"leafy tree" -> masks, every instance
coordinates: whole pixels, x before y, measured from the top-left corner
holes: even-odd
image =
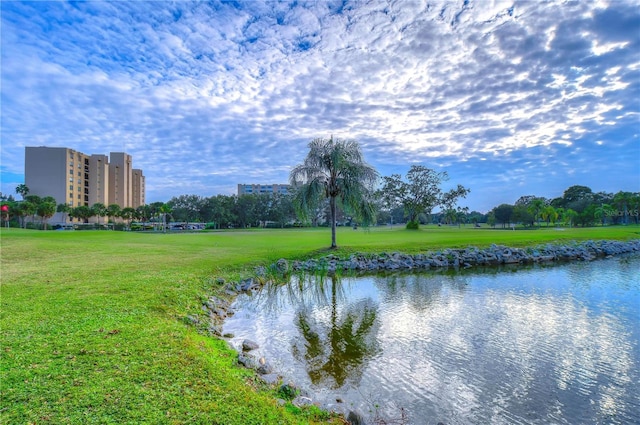
[[[513,207],[511,218],[512,221],[516,223],[521,223],[525,226],[533,226],[535,219],[534,215],[531,209],[523,205],[518,205]]]
[[[256,195],[251,195],[246,194],[238,196],[235,200],[234,211],[239,227],[244,228],[248,226],[254,225],[259,222],[256,206],[258,198]]]
[[[486,222],[487,217],[483,214],[477,211],[471,211],[468,215],[468,220],[475,225],[482,222]]]
[[[458,198],[465,197],[469,190],[460,185],[444,194],[440,187],[443,182],[448,180],[448,174],[444,172],[438,172],[420,165],[412,165],[406,176],[406,181],[398,174],[383,177],[383,186],[381,190],[382,197],[389,208],[402,206],[407,216],[411,227],[417,228],[418,218],[421,213],[431,214],[434,207],[442,205],[444,210],[449,210],[453,208]]]
[[[277,223],[282,227],[295,217],[295,211],[293,207],[292,195],[286,194],[274,194],[273,196],[269,196],[271,199],[271,206],[269,210],[268,219]]]
[[[290,181],[293,186],[297,186],[294,203],[298,213],[304,220],[313,211],[322,199],[329,199],[331,226],[331,248],[336,248],[336,219],[338,204],[350,209],[353,214],[367,223],[373,222],[375,213],[371,195],[373,187],[378,177],[377,171],[365,162],[359,144],[354,140],[333,139],[333,135],[330,139],[315,139],[309,143],[309,151],[303,163],[296,166],[290,173]]]
[[[37,214],[42,218],[42,222],[45,230],[47,229],[47,220],[55,214],[56,210],[56,201],[52,196],[47,196],[41,200],[41,201],[37,206]]]
[[[533,221],[539,223],[543,209],[548,205],[548,201],[543,197],[538,197],[534,195],[529,195],[525,196],[521,196],[514,205],[515,210],[514,211],[517,217],[516,221],[521,221],[525,223],[533,225]],[[523,211],[520,207],[525,208],[527,212]]]
[[[514,206],[509,204],[501,204],[493,209],[492,212],[494,217],[497,222],[502,223],[504,229],[507,224],[511,222],[513,211],[514,213]]]
[[[572,203],[586,199],[592,200],[593,194],[592,189],[586,186],[574,185],[565,190],[563,194],[563,199],[565,206],[567,206]]]
[[[197,195],[180,195],[182,196],[174,197],[166,203],[171,207],[172,213],[172,217],[177,221],[193,222],[197,221],[201,221],[201,211],[204,204],[204,198]]]
[[[594,224],[595,220],[596,205],[591,203],[584,208],[582,212],[578,213],[577,222],[583,227],[590,226]]]
[[[16,193],[21,195],[24,201],[26,198],[26,197],[30,190],[26,184],[18,184],[15,190],[17,192]]]
[[[495,218],[495,213],[496,212],[492,211],[487,215],[487,224],[493,228],[495,225],[497,221],[496,216]]]

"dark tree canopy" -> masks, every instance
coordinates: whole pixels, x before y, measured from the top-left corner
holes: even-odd
[[[430,214],[435,206],[441,206],[446,210],[452,209],[460,197],[465,197],[470,190],[460,185],[450,191],[443,193],[441,187],[441,183],[448,180],[448,174],[444,172],[439,172],[420,165],[413,165],[407,173],[405,182],[399,174],[383,177],[383,186],[381,190],[381,195],[387,207],[391,208],[402,206],[409,219],[409,223],[417,223],[419,215],[423,213]]]

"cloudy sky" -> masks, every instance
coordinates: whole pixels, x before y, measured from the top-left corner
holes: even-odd
[[[15,195],[15,186],[24,182],[24,146],[69,147],[87,154],[126,151],[147,177],[147,202],[164,201],[181,194],[234,194],[238,183],[286,183],[290,169],[304,159],[310,139],[331,136],[359,140],[367,161],[383,175],[406,172],[412,163],[450,173],[449,187],[460,182],[473,191],[461,204],[483,212],[501,203],[514,203],[520,195],[560,196],[569,185],[587,185],[595,191],[640,191],[640,3],[636,1],[463,1],[419,0],[236,2],[1,2],[1,191]]]

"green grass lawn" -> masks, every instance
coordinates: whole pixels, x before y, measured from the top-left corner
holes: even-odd
[[[272,263],[280,258],[298,259],[324,255],[330,240],[330,229],[261,230],[174,234],[133,233],[104,231],[46,232],[4,228],[0,234],[1,263],[0,312],[1,352],[0,373],[0,423],[112,424],[139,423],[268,424],[307,423],[320,417],[277,405],[272,390],[259,386],[248,371],[235,366],[235,353],[219,340],[203,336],[182,320],[187,314],[201,312],[202,296],[217,291],[213,278],[239,279],[250,275],[256,265]],[[563,240],[607,239],[627,240],[640,237],[639,226],[575,229],[503,230],[433,227],[415,231],[387,227],[370,229],[338,228],[338,253],[398,251],[413,253],[450,247],[485,246],[495,243],[519,247]]]

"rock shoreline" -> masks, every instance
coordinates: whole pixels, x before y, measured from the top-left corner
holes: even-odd
[[[302,261],[291,261],[281,259],[268,267],[258,267],[254,277],[244,279],[239,282],[227,282],[221,278],[215,279],[215,284],[223,289],[221,296],[210,296],[201,304],[206,318],[192,314],[186,318],[188,322],[206,331],[211,335],[227,339],[234,338],[232,334],[222,334],[223,321],[234,314],[231,304],[237,295],[256,291],[277,276],[285,276],[298,273],[359,273],[363,274],[379,272],[481,267],[492,266],[579,261],[590,261],[600,258],[632,253],[640,251],[640,239],[626,241],[604,240],[541,245],[525,248],[515,248],[502,245],[492,245],[487,248],[470,247],[459,249],[450,248],[428,253],[408,254],[398,252],[374,254],[353,254],[344,259],[332,254],[321,258]],[[294,383],[282,384],[282,378],[265,358],[252,354],[259,347],[254,341],[244,340],[240,347],[232,347],[238,351],[238,364],[256,371],[259,380],[269,385],[280,385],[280,392],[292,392],[291,402],[299,407],[315,403],[303,392],[299,392]],[[348,423],[363,423],[361,416],[346,409],[340,400],[337,405],[320,407],[346,416]],[[278,403],[286,403],[283,399]]]
[[[431,253],[407,254],[397,252],[376,254],[352,254],[348,259],[342,259],[334,255],[329,255],[322,258],[291,262],[290,267],[291,272],[325,272],[330,274],[342,271],[371,272],[383,271],[422,270],[445,268],[467,268],[481,266],[495,266],[509,264],[530,264],[550,262],[579,261],[590,261],[604,257],[634,252],[640,252],[640,240],[623,241],[601,240],[566,244],[549,244],[526,248],[516,248],[494,244],[487,248],[481,249],[474,247],[459,249],[445,249]]]

